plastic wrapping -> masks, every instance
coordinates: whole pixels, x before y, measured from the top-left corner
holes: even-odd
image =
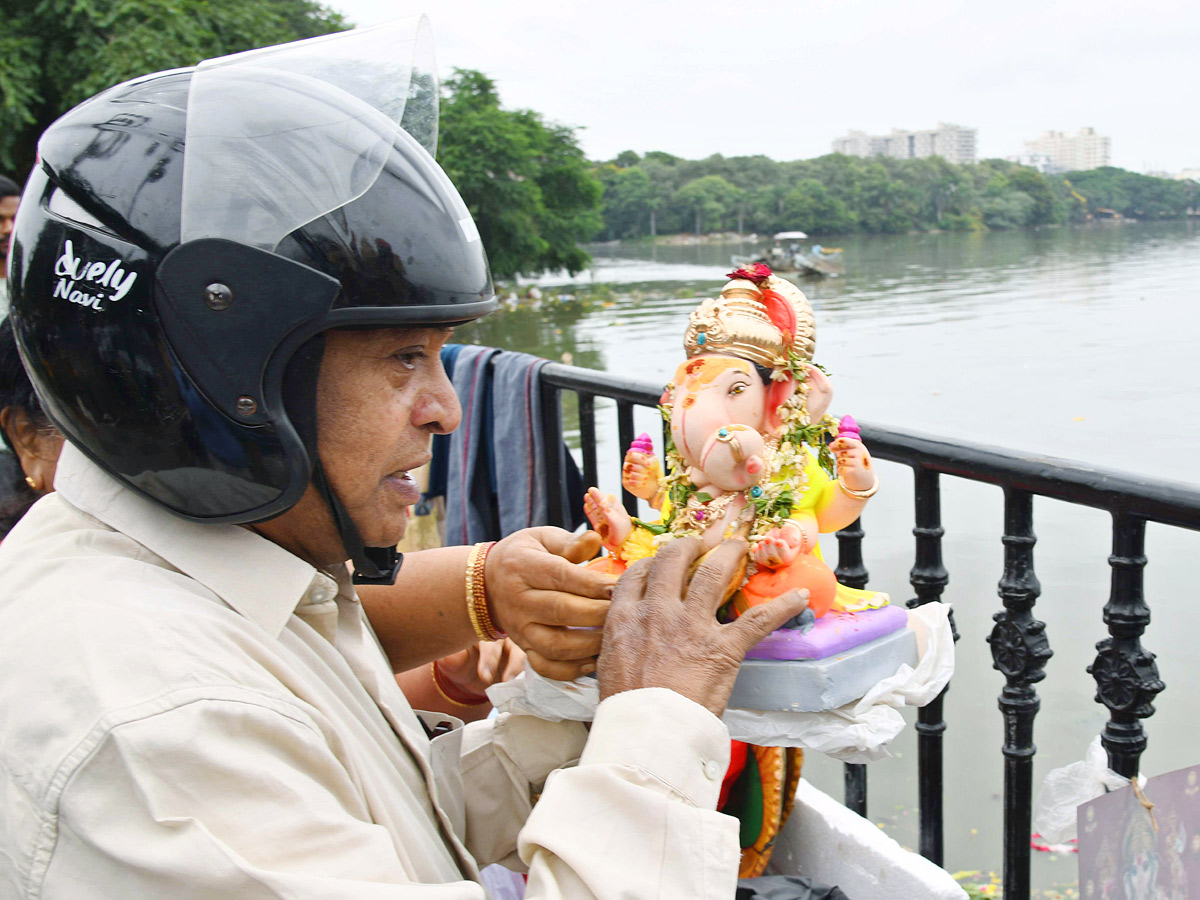
[[[1111,770],[1107,764],[1107,756],[1098,734],[1088,747],[1084,760],[1053,770],[1046,776],[1036,798],[1033,822],[1034,829],[1048,843],[1062,843],[1077,837],[1077,807],[1108,792],[1119,789],[1129,784],[1130,780]],[[1145,776],[1139,776],[1139,785],[1145,783]]]
[[[727,709],[723,717],[733,739],[765,746],[796,746],[819,751],[845,762],[864,763],[889,756],[886,746],[905,725],[898,708],[908,705],[921,707],[935,698],[949,681],[954,669],[954,647],[949,620],[949,605],[933,602],[909,611],[909,626],[917,631],[920,656],[916,669],[902,665],[896,674],[876,684],[862,699],[836,709],[819,712],[792,712]],[[551,720],[590,721],[599,700],[596,680],[587,676],[568,683],[546,679],[527,669],[520,678],[488,688],[487,694],[499,711],[530,715]]]

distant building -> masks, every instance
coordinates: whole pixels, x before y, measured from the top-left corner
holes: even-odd
[[[1007,161],[1012,162],[1038,170],[1039,172],[1046,173],[1053,170],[1053,162],[1047,155],[1036,153],[1027,152],[1017,155],[1005,157]]]
[[[937,129],[921,131],[907,131],[894,128],[889,135],[869,135],[864,132],[851,130],[846,136],[833,140],[833,152],[862,157],[875,156],[885,156],[902,159],[922,158],[940,156],[952,163],[975,163],[977,130],[940,122]]]
[[[1042,171],[1053,172],[1081,171],[1110,165],[1111,138],[1096,133],[1094,128],[1082,128],[1073,136],[1062,132],[1046,131],[1037,139],[1025,142],[1025,153],[1043,156],[1049,160],[1048,167]]]
[[[1177,180],[1190,180],[1200,182],[1200,168],[1188,168],[1190,169],[1185,169],[1173,177]]]

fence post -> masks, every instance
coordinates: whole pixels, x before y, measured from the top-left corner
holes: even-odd
[[[862,553],[862,541],[865,534],[859,518],[845,528],[836,532],[838,543],[838,565],[834,573],[839,583],[858,589],[865,589],[870,575],[864,564]],[[867,817],[867,798],[868,792],[867,769],[864,764],[845,763],[844,768],[844,803],[846,807],[863,817]]]
[[[618,447],[622,468],[625,454],[634,439],[634,404],[627,400],[617,400],[618,433]],[[638,505],[638,499],[622,485],[621,492],[623,506],[633,515],[637,515]]]
[[[1150,611],[1145,602],[1143,587],[1145,520],[1118,511],[1113,518],[1113,552],[1108,561],[1112,569],[1110,598],[1104,609],[1104,620],[1111,636],[1095,645],[1099,655],[1088,669],[1097,682],[1096,700],[1110,709],[1110,719],[1103,729],[1101,740],[1107,752],[1110,768],[1129,779],[1137,775],[1140,756],[1147,746],[1147,738],[1140,720],[1154,714],[1153,698],[1166,687],[1159,678],[1154,655],[1142,648],[1140,638],[1150,621]]]
[[[1044,665],[1052,655],[1045,632],[1045,624],[1032,616],[1033,605],[1042,590],[1034,571],[1033,495],[1026,491],[1005,488],[1004,571],[998,587],[1005,609],[994,616],[996,624],[988,638],[995,668],[1005,674],[1006,682],[998,701],[1005,720],[1004,765],[1004,894],[1007,900],[1028,900],[1030,893],[1030,848],[1033,757],[1037,750],[1033,741],[1034,719],[1041,705],[1033,685],[1045,678]]]
[[[580,391],[578,395],[579,426],[585,488],[598,485],[598,472],[595,409],[595,398],[593,394]]]
[[[921,855],[941,866],[944,855],[943,788],[943,736],[946,726],[943,715],[944,694],[947,687],[939,696],[918,711],[918,781],[920,830],[919,847]],[[909,579],[917,596],[908,602],[910,608],[939,600],[949,578],[942,561],[941,542],[944,532],[941,523],[939,474],[917,466],[914,473],[916,560]]]
[[[561,389],[542,379],[540,391],[543,431],[542,442],[544,475],[547,491],[548,524],[565,528],[569,520],[566,504],[564,453],[561,401]]]

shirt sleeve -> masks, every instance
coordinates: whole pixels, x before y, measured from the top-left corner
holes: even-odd
[[[646,897],[674,900],[728,900],[736,891],[739,857],[737,820],[714,811],[731,750],[725,725],[701,706],[667,689],[651,688],[616,694],[600,704],[579,766],[554,772],[519,838],[519,854],[529,867],[527,900]]]
[[[385,900],[485,900],[482,886],[471,881],[418,885],[401,853],[417,855],[441,837],[415,803],[411,834],[395,835],[371,821],[360,789],[337,758],[325,736],[299,709],[226,700],[200,700],[113,727],[66,778],[57,805],[57,833],[50,836],[42,853],[44,874],[32,890],[42,900],[87,900],[116,897],[170,897],[174,900],[227,897],[243,900]]]
[[[541,792],[550,773],[560,767],[575,764],[582,753],[589,732],[581,722],[553,722],[532,717],[505,713],[488,720],[468,724],[464,730],[461,759],[462,785],[466,826],[463,842],[480,866],[498,863],[521,873],[526,869],[517,852],[517,838],[533,806],[533,798]]]

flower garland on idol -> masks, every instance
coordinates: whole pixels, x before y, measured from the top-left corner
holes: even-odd
[[[834,477],[834,460],[826,441],[837,434],[838,421],[827,415],[818,422],[810,422],[806,404],[808,371],[812,352],[814,327],[809,320],[802,339],[798,339],[796,310],[791,301],[774,288],[784,286],[766,265],[760,263],[730,272],[727,278],[751,282],[762,299],[749,301],[764,312],[783,340],[781,352],[775,352],[769,360],[773,382],[795,378],[797,389],[778,411],[784,425],[780,436],[769,438],[763,452],[764,470],[758,481],[745,492],[747,504],[734,524],[735,530],[753,519],[747,536],[752,554],[761,538],[789,519],[797,500],[808,487],[805,465],[811,449],[822,468]],[[656,546],[682,536],[700,536],[713,520],[723,515],[738,493],[731,492],[714,499],[710,494],[696,489],[687,476],[688,467],[670,436],[671,409],[667,401],[676,386],[670,383],[658,408],[667,426],[666,470],[662,486],[672,506],[665,523],[641,523],[656,533]],[[693,313],[685,342],[691,356],[706,349],[743,356],[738,349],[763,353],[761,346],[749,347],[725,327],[730,317],[723,314],[722,300],[707,300]]]

